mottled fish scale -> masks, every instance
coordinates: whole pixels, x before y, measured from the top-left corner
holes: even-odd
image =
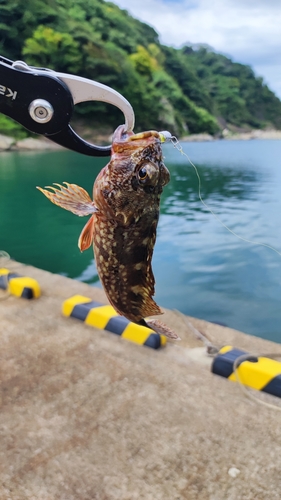
[[[163,313],[153,299],[155,282],[151,265],[159,213],[160,196],[164,187],[169,181],[169,173],[162,160],[162,151],[159,133],[154,131],[145,132],[140,134],[126,133],[123,125],[114,132],[111,161],[101,170],[94,184],[93,193],[94,203],[86,192],[77,185],[67,183],[63,186],[56,184],[57,188],[49,187],[50,191],[40,188],[50,201],[78,215],[93,214],[82,231],[79,240],[79,249],[84,250],[93,244],[97,268],[100,279],[109,300],[118,313],[137,323],[149,326],[156,331],[174,339],[178,338],[177,334],[157,320],[144,320],[149,316]]]
[[[110,302],[118,312],[133,321],[139,321],[149,315],[162,314],[160,309],[151,297],[154,293],[154,279],[151,267],[151,261],[150,257],[155,239],[156,227],[154,224],[154,235],[150,237],[149,242],[146,241],[148,237],[147,228],[143,232],[140,218],[139,224],[135,226],[126,227],[118,225],[112,221],[102,220],[102,216],[97,215],[98,222],[95,226],[94,237],[94,246],[96,263],[100,278]],[[153,223],[150,230],[151,234],[153,230]]]

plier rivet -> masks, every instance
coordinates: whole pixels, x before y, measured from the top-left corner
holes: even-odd
[[[35,100],[31,102],[28,109],[29,109],[29,113],[32,119],[38,123],[45,123],[49,122],[52,118],[54,113],[54,110],[52,106],[47,100],[41,99],[35,99]]]

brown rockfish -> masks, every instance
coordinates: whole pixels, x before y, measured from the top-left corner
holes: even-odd
[[[157,131],[150,131],[137,134],[125,131],[124,126],[119,126],[115,132],[113,138],[111,160],[101,171],[95,181],[93,191],[93,201],[84,189],[74,184],[62,183],[65,185],[53,184],[58,187],[47,186],[51,191],[37,187],[51,202],[79,216],[92,215],[83,229],[79,238],[78,245],[81,251],[87,250],[93,242],[95,258],[99,277],[109,301],[117,312],[135,323],[150,327],[155,331],[177,340],[178,335],[158,320],[144,318],[163,313],[153,299],[155,282],[151,264],[159,215],[160,196],[165,185],[169,182],[170,174],[163,162],[161,144],[161,136]]]

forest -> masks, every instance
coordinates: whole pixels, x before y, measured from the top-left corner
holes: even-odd
[[[22,60],[31,65],[79,75],[109,85],[124,95],[133,106],[136,117],[136,131],[147,129],[167,129],[174,134],[182,136],[187,134],[205,132],[218,136],[225,127],[232,129],[274,128],[281,129],[281,102],[263,81],[262,77],[256,77],[251,67],[234,62],[230,58],[216,52],[206,45],[186,45],[178,49],[160,44],[157,32],[150,26],[137,20],[113,3],[101,0],[0,0],[0,54],[12,60]],[[122,116],[118,109],[97,102],[78,105],[73,118],[90,127],[116,126],[122,122]],[[0,115],[0,133],[22,137],[26,134],[20,126],[3,115]]]

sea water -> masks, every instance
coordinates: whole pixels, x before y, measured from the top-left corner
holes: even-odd
[[[156,300],[161,306],[179,310],[189,315],[219,323],[265,338],[281,342],[281,257],[269,249],[242,241],[226,230],[201,203],[198,196],[198,180],[192,166],[170,143],[163,147],[166,164],[171,174],[171,180],[164,190],[161,201],[161,212],[153,260],[153,266],[156,282]],[[100,286],[91,249],[81,254],[77,246],[78,237],[88,218],[80,218],[53,205],[34,187],[65,181],[83,186],[91,195],[93,183],[98,173],[108,160],[104,158],[91,158],[67,151],[54,152],[0,152],[0,249],[7,251],[13,259],[95,285]],[[274,247],[281,252],[281,200],[281,141],[224,141],[183,143],[184,150],[198,168],[202,183],[201,191],[202,197],[207,204],[229,228],[244,238],[265,243]]]

